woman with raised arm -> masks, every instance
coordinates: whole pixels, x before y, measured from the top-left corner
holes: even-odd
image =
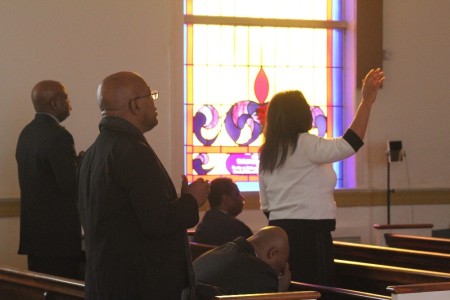
[[[286,91],[276,94],[271,100],[268,107],[265,131],[265,141],[261,147],[259,177],[261,209],[269,217],[269,225],[278,226],[284,229],[289,236],[290,252],[289,264],[292,272],[292,280],[325,285],[334,285],[333,266],[333,248],[331,231],[335,230],[336,220],[336,205],[333,195],[336,182],[336,175],[332,167],[332,163],[346,158],[356,153],[362,145],[372,106],[385,77],[380,68],[369,71],[363,81],[362,98],[353,121],[342,137],[327,139],[307,133],[312,127],[312,117],[309,105],[301,91]]]

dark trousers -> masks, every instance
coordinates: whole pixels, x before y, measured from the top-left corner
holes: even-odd
[[[43,273],[53,275],[80,280],[84,280],[84,274],[81,274],[81,256],[69,256],[67,257],[63,256],[59,257],[47,256],[43,257],[34,255],[28,255],[28,269],[31,271]]]
[[[289,238],[290,253],[289,262],[292,280],[303,282],[330,286],[334,286],[334,262],[333,245],[331,233],[335,226],[335,220],[306,220],[284,219],[282,220],[275,220],[269,221],[269,225],[278,226],[285,230]]]

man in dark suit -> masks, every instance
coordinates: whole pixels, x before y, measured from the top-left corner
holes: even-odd
[[[70,114],[71,107],[65,87],[58,81],[46,80],[36,84],[32,91],[31,96],[36,113],[34,120],[25,127],[19,137],[16,152],[21,196],[20,241],[18,253],[28,255],[28,268],[33,271],[72,278],[81,278],[79,273],[81,252],[81,228],[76,203],[76,158],[73,136],[63,127],[59,123],[65,120]]]
[[[188,185],[184,176],[179,198],[168,173],[147,141],[143,134],[154,128],[158,123],[155,101],[158,97],[158,92],[151,89],[142,77],[132,72],[119,72],[106,77],[98,87],[97,97],[102,115],[99,136],[84,155],[79,174],[79,206],[82,225],[85,233],[86,257],[86,300],[101,299],[174,299],[178,300],[194,287],[193,271],[186,230],[196,225],[199,218],[198,209],[207,199],[210,184],[201,178]]]
[[[211,181],[210,192],[208,199],[211,209],[207,211],[197,227],[193,239],[194,242],[213,245],[221,245],[225,243],[230,242],[239,237],[248,238],[253,234],[250,228],[244,223],[235,217],[243,211],[244,202],[244,198],[240,192],[236,184],[229,178],[221,177],[223,178],[217,178]]]

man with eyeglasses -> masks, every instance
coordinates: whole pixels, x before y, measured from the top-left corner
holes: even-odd
[[[158,92],[151,89],[141,76],[132,72],[119,72],[106,77],[98,86],[97,97],[102,116],[99,135],[94,143],[84,155],[79,174],[79,205],[81,221],[85,234],[86,264],[86,299],[183,299],[187,298],[189,289],[194,286],[193,272],[186,232],[188,228],[195,226],[199,218],[198,209],[207,199],[210,184],[201,178],[189,185],[184,175],[180,198],[167,172],[143,134],[155,127],[158,123],[154,100],[158,98]]]
[[[21,208],[20,227],[20,243],[18,253],[27,255],[28,261],[28,270],[70,278],[80,279],[81,245],[81,229],[77,207],[76,194],[76,172],[77,158],[71,133],[59,124],[70,115],[71,107],[66,89],[60,82],[52,80],[45,80],[36,84],[31,93],[32,102],[36,112],[35,117],[23,130],[19,137],[16,152],[19,179]]]

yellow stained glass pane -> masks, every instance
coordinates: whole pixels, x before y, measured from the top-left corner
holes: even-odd
[[[327,20],[327,10],[328,0],[279,0],[275,1],[271,0],[192,0],[192,15],[216,16],[239,17],[268,18],[291,19],[318,20]]]

